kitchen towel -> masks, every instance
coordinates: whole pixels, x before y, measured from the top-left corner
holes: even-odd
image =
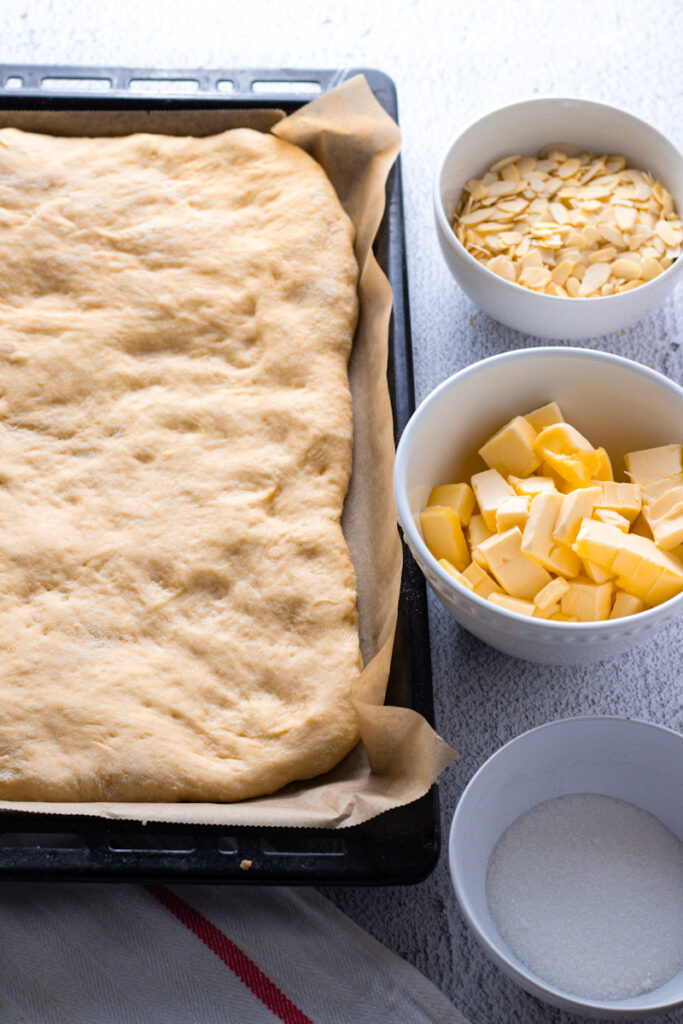
[[[63,884],[38,885],[3,883],[0,887],[0,1022],[9,1024],[229,1024],[468,1024],[439,991],[417,970],[374,940],[315,890],[244,887],[111,886]]]

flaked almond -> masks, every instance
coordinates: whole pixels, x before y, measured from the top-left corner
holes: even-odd
[[[610,275],[610,267],[606,264],[598,263],[591,266],[587,269],[583,277],[579,291],[579,297],[587,297],[593,294],[601,288],[606,282]]]
[[[611,264],[611,272],[614,277],[625,279],[627,282],[642,277],[642,263],[624,258],[620,258]],[[610,268],[608,266],[608,273]]]

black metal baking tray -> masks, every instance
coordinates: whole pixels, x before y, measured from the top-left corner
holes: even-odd
[[[435,865],[440,846],[438,793],[435,785],[426,796],[403,808],[389,811],[361,825],[339,830],[272,827],[225,827],[115,821],[78,815],[0,811],[0,879],[47,880],[229,882],[260,884],[403,884],[421,881]],[[364,68],[333,70],[178,70],[17,66],[0,65],[0,111],[119,111],[277,108],[290,112],[358,73],[363,73],[376,98],[393,118],[398,120],[396,89],[391,79],[381,72]],[[386,211],[376,240],[375,253],[391,284],[394,302],[390,331],[388,376],[397,439],[414,409],[414,398],[400,169],[398,162],[388,178]],[[406,547],[395,644],[386,702],[412,708],[434,724],[425,581]]]

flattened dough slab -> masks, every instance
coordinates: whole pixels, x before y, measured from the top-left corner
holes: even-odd
[[[354,573],[339,523],[351,464],[351,404],[346,369],[357,313],[353,229],[322,169],[302,151],[274,137],[242,128],[204,139],[146,135],[102,139],[58,138],[0,130],[0,646],[0,798],[17,800],[230,801],[272,792],[288,782],[325,772],[343,757],[359,738],[349,688],[360,670]]]

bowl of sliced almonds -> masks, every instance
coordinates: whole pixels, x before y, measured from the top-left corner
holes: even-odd
[[[449,148],[438,169],[433,189],[438,238],[447,263],[459,285],[481,309],[502,323],[529,334],[547,338],[584,339],[619,330],[633,323],[666,298],[679,279],[683,265],[683,155],[657,130],[631,114],[603,104],[573,99],[541,99],[519,103],[493,112],[466,129]]]

